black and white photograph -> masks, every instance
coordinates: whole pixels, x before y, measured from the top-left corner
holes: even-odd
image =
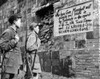
[[[100,0],[0,0],[0,79],[100,79],[100,43],[99,45],[100,37],[100,26],[99,28],[100,21],[99,16],[100,18]]]

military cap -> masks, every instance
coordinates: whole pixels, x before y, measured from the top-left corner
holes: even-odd
[[[8,20],[9,22],[9,23],[13,24],[13,22],[19,18],[22,18],[21,15],[17,14],[14,14],[10,16]]]

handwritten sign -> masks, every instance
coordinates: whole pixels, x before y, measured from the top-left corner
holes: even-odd
[[[58,8],[54,14],[54,36],[59,36],[69,34],[81,33],[84,32],[93,31],[93,2],[88,2],[80,4],[67,8],[65,8],[58,10]]]

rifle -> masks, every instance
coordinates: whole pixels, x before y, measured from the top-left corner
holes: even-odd
[[[2,48],[1,50],[1,45],[0,47],[0,53],[2,54],[1,63],[1,79],[4,79],[5,77],[5,69],[4,62],[5,56],[5,52]],[[0,40],[0,44],[1,44],[6,41]],[[0,36],[1,39],[2,35],[2,33]]]
[[[27,53],[27,32],[26,32],[26,41],[25,41],[25,62],[26,62],[26,67],[27,69],[26,69],[26,79],[28,79],[29,77],[32,77],[33,78],[33,73],[32,73],[31,66],[29,65],[29,58],[28,58],[28,53]],[[27,77],[28,77],[28,78]]]
[[[31,69],[33,70],[34,68],[35,62],[37,51],[36,49],[35,52],[34,59],[33,60]]]
[[[5,73],[4,62],[5,56],[5,52],[3,50],[2,56],[1,69],[1,79],[4,79],[5,77]]]

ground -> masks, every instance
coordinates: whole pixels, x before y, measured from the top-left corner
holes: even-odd
[[[43,72],[42,73],[39,78],[40,79],[88,79],[86,78],[81,78],[83,77],[77,78],[67,78],[62,76],[51,74],[53,73]],[[20,71],[20,73],[17,77],[16,75],[16,78],[13,79],[24,79],[24,77],[23,77],[25,73],[26,72]],[[1,79],[1,75],[0,74],[0,79]]]

